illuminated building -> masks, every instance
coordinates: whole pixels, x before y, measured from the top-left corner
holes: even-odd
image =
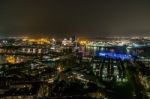
[[[97,54],[95,55],[102,57],[110,58],[117,59],[127,60],[131,59],[131,55],[119,53],[109,52],[97,52]]]
[[[7,56],[6,59],[7,62],[13,64],[17,63],[16,62],[16,59],[12,56]]]

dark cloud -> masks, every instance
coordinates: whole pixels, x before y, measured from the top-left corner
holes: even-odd
[[[47,35],[60,36],[58,37],[69,35],[73,35],[75,34],[81,36],[92,36],[121,35],[125,36],[134,35],[149,35],[150,29],[150,5],[150,1],[148,0],[147,1],[141,0],[140,1],[136,0],[137,1],[129,0],[98,0],[1,0],[0,3],[0,32],[2,36],[5,32],[8,35],[14,34],[17,35],[35,35],[40,36]]]

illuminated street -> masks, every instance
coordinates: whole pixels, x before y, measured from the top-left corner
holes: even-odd
[[[150,0],[135,0],[137,1],[129,0],[0,0],[0,99],[150,99]]]
[[[81,98],[87,98],[85,97],[94,98],[109,98],[114,99],[118,98],[127,99],[134,99],[137,97],[150,97],[148,92],[149,86],[146,74],[142,74],[143,69],[140,64],[145,64],[144,58],[138,55],[135,58],[134,49],[137,48],[133,46],[128,49],[128,47],[134,42],[130,42],[130,39],[128,39],[128,43],[125,45],[121,45],[117,43],[117,45],[111,44],[113,45],[101,44],[96,44],[95,47],[91,46],[86,41],[85,43],[76,41],[62,41],[62,44],[57,44],[47,39],[43,39],[39,44],[39,40],[36,41],[31,39],[25,40],[20,38],[19,42],[13,38],[14,42],[9,42],[10,39],[5,39],[6,44],[2,39],[0,52],[1,54],[1,60],[0,77],[1,81],[0,86],[1,90],[0,91],[1,96],[5,99],[18,97],[25,98],[60,98],[60,97],[67,98],[72,97]],[[22,44],[18,44],[16,43],[24,43]],[[150,68],[148,66],[144,68]],[[141,70],[141,73],[137,72]],[[148,69],[146,69],[148,73]],[[144,77],[141,75],[145,75]]]

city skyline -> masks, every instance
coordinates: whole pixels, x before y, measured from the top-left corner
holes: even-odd
[[[146,99],[150,99],[150,18],[150,0],[99,0],[0,0],[0,99],[75,99]]]

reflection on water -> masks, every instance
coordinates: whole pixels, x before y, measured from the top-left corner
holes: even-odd
[[[88,52],[90,54],[95,56],[98,51],[105,51],[114,52],[127,53],[127,51],[126,46],[86,46],[81,49],[84,49],[84,52]]]

